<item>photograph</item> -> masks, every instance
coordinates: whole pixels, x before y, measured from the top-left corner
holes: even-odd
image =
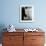
[[[20,8],[20,22],[32,22],[33,20],[33,13],[34,15],[33,10],[33,6],[29,5],[21,5]]]

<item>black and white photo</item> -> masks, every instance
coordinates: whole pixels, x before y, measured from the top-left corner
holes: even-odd
[[[34,14],[33,11],[33,6],[29,5],[21,5],[20,8],[20,22],[32,22],[33,20],[34,15],[32,14]]]

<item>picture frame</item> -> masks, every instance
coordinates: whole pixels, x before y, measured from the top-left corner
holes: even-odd
[[[33,22],[34,20],[34,9],[33,5],[20,5],[20,22]]]

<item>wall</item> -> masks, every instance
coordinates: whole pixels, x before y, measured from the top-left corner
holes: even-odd
[[[31,27],[29,28],[34,27],[38,27],[39,25],[46,28],[46,7],[45,3],[46,5],[46,0],[0,0],[0,9],[1,7],[0,12],[1,12],[0,17],[0,25],[3,25],[3,27],[9,25],[9,24],[13,24],[16,28],[27,28]],[[22,5],[23,4],[24,6],[25,4],[28,5],[33,5],[34,7],[34,11],[35,21],[30,23],[20,23],[19,19],[20,13],[20,8],[19,10],[21,4]]]

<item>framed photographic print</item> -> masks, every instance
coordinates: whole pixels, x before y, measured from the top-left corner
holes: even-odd
[[[20,8],[20,22],[33,22],[34,20],[34,7],[31,5],[21,5]]]

